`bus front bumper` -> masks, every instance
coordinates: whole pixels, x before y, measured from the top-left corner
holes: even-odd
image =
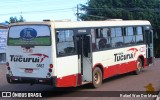
[[[56,82],[57,78],[58,77],[54,76],[50,78],[38,78],[24,77],[11,76],[7,74],[6,76],[8,83],[24,83],[37,84],[44,84],[56,86]]]

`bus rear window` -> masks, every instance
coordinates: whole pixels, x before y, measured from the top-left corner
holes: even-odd
[[[21,26],[13,26],[9,29],[8,40],[8,45],[13,46],[26,46],[31,45],[36,46],[34,45],[41,46],[47,46],[51,45],[51,41],[50,30],[49,26],[45,25],[23,25]]]

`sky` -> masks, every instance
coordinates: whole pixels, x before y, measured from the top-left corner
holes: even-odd
[[[88,0],[0,0],[0,23],[2,22],[9,21],[10,16],[11,17],[15,17],[15,16],[19,19],[20,16],[24,16],[22,17],[27,21],[41,21],[45,19],[56,20],[70,19],[74,21],[77,20],[76,15],[75,15],[77,11],[77,4],[86,4]]]

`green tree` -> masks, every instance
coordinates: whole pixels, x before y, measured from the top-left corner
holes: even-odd
[[[156,17],[158,12],[159,14],[160,4],[160,0],[89,0],[87,4],[88,5],[81,5],[81,10],[85,11],[85,13],[79,15],[82,20],[102,20],[114,18],[129,19],[146,19],[152,21],[153,18],[151,18],[152,14],[154,17],[156,14]],[[95,16],[100,16],[102,17],[97,17]],[[138,17],[137,15],[138,13]]]
[[[18,20],[16,16],[14,17],[10,17],[9,22],[10,23],[23,22],[25,22],[26,21],[21,15],[19,19]]]
[[[18,22],[18,21],[17,17],[10,17],[9,22],[10,23],[14,23]]]
[[[160,0],[90,0],[85,4],[87,5],[81,5],[81,9],[79,9],[85,12],[78,15],[81,20],[98,20],[115,19],[132,20],[149,20],[151,23],[153,27],[156,32],[154,33],[158,33],[158,37],[160,37]],[[159,41],[160,43],[160,38],[156,40],[155,41],[155,47],[160,46]]]

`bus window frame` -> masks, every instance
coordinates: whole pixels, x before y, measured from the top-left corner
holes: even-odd
[[[140,25],[139,26],[135,26],[135,43],[138,45],[139,44],[146,44],[145,41],[145,34],[144,27],[146,27],[148,25],[144,26]],[[136,36],[139,36],[142,35],[143,40],[142,43],[137,43],[137,37]],[[142,29],[142,34],[139,34],[137,32],[137,27],[141,27]]]
[[[125,44],[130,45],[131,45],[131,46],[135,44],[136,44],[136,33],[135,26],[125,26],[124,29],[124,37],[123,35],[124,39],[124,44],[127,45]],[[126,41],[126,37],[129,37],[132,36],[132,40],[134,36],[134,42],[131,43],[130,41],[130,43],[126,43],[125,39]],[[133,28],[133,34],[132,35],[128,34],[128,30],[126,33],[126,29],[130,27]]]
[[[8,33],[7,38],[7,46],[15,46],[28,47],[41,46],[52,46],[52,38],[51,29],[51,25],[43,24],[25,24],[21,25],[13,25],[9,27],[8,31],[7,35]],[[9,45],[9,42],[8,44],[9,40],[9,35],[10,29],[11,27],[15,27],[16,26],[48,26],[50,34],[50,44],[48,45]]]
[[[69,56],[77,55],[77,45],[75,39],[76,39],[75,36],[76,38],[76,33],[75,28],[58,28],[54,30],[55,32],[55,42],[56,52],[56,56],[57,58]],[[57,39],[58,37],[56,36],[58,36],[56,32],[59,31],[64,31],[65,30],[72,30],[73,31],[73,35],[74,41],[73,39],[74,44],[75,52],[71,54],[69,54],[59,55],[58,52],[57,41],[58,43]]]
[[[74,35],[75,38],[78,34],[77,31],[79,29],[83,29],[90,30],[91,33],[91,29],[97,30],[95,29],[99,28],[97,29],[110,28],[108,29],[115,28],[119,27],[117,28],[121,27],[123,40],[124,43],[124,37],[126,36],[125,29],[127,27],[133,27],[134,34],[133,34],[135,37],[135,43],[130,45],[126,45],[115,47],[110,46],[109,48],[98,49],[94,49],[94,51],[92,47],[92,52],[96,52],[110,50],[114,49],[123,48],[135,46],[147,44],[145,42],[144,34],[144,30],[145,28],[143,27],[151,27],[151,25],[133,25],[135,26],[131,25],[127,25],[129,26],[112,26],[104,27],[106,26],[102,27],[83,27],[77,28],[79,27],[75,28],[59,28],[55,29],[55,31],[56,33],[56,30],[72,30],[76,33],[74,33],[75,37]],[[136,40],[137,32],[136,31],[136,27],[142,27],[143,42],[144,43],[137,43]],[[76,50],[75,54],[71,54],[62,56],[59,56],[57,52],[57,47],[56,42],[58,41],[55,41],[56,49],[56,53],[57,57],[62,57],[75,55],[79,54],[77,52],[77,44],[75,43],[75,50]],[[57,34],[55,34],[55,38],[57,38],[56,35]],[[96,42],[96,38],[95,36],[95,40]],[[92,35],[90,32],[91,36],[92,36]],[[73,41],[75,42],[75,40]]]
[[[71,56],[78,55],[78,50],[77,46],[78,48],[76,40],[76,36],[81,35],[83,35],[92,34],[90,33],[91,31],[90,32],[91,28],[89,27],[86,28],[85,26],[84,28],[82,27],[78,28],[57,28],[53,31],[55,31],[55,41],[56,52],[56,56],[57,58],[62,57]],[[73,34],[74,40],[73,39],[74,42],[75,52],[72,54],[59,55],[58,52],[57,44],[57,40],[56,39],[57,39],[57,35],[56,31],[62,31],[63,30],[73,30],[73,32],[74,36]],[[86,34],[82,32],[83,33],[78,33],[78,30],[86,30],[86,33],[88,34]],[[92,52],[93,52],[93,51],[92,50]]]
[[[131,25],[127,25],[129,26],[115,26],[111,27],[113,26],[105,27],[91,27],[90,29],[104,28],[112,28],[121,27],[122,29],[123,43],[124,41],[124,36],[126,36],[125,29],[127,27],[133,27],[134,34],[133,34],[135,37],[135,43],[130,45],[125,45],[117,47],[112,47],[112,46],[108,48],[100,49],[96,49],[91,51],[94,52],[96,52],[108,50],[116,49],[121,48],[131,47],[134,46],[143,45],[147,44],[144,42],[144,27],[148,27],[147,26],[151,27],[151,25],[133,25],[135,26]],[[143,43],[138,43],[136,42],[136,38],[137,32],[136,34],[136,29],[135,28],[138,27],[142,27]]]

